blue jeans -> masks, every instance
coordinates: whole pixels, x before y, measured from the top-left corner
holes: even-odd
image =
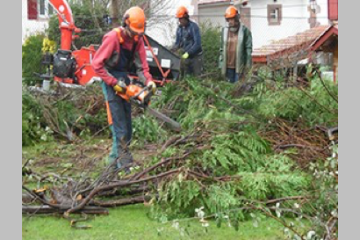
[[[108,85],[104,82],[102,82],[102,88],[104,95],[106,103],[107,108],[108,120],[112,135],[113,140],[112,149],[108,159],[108,163],[110,164],[117,160],[117,168],[132,162],[132,157],[128,149],[132,136],[131,106],[131,104],[116,94],[112,87]],[[122,77],[127,79],[127,74],[122,72],[112,71],[111,73],[114,77],[118,78]]]
[[[241,76],[238,76],[243,74],[237,74],[235,69],[227,68],[226,74],[226,78],[230,83],[234,83],[238,81]]]

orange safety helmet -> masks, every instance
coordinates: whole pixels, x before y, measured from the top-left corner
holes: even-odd
[[[228,19],[236,17],[239,13],[238,9],[237,8],[233,6],[229,6],[226,10],[225,14],[225,18]]]
[[[181,6],[177,9],[176,16],[177,18],[181,18],[188,17],[189,15],[189,13],[186,7],[182,6]]]
[[[136,7],[132,7],[125,12],[123,21],[130,29],[138,34],[143,34],[145,30],[145,23],[146,19],[144,11],[139,7],[137,5]]]

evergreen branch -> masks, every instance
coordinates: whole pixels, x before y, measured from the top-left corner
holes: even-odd
[[[338,103],[338,99],[332,94],[326,85],[319,70],[319,69],[316,68],[316,72],[319,77],[320,80],[322,84],[327,92],[332,98],[332,99],[336,101],[336,103]]]

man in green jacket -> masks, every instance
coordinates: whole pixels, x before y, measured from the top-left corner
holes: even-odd
[[[221,40],[220,59],[219,63],[221,70],[222,75],[230,82],[233,83],[237,82],[240,79],[244,78],[247,73],[250,69],[252,65],[252,35],[249,29],[240,22],[240,15],[238,10],[233,5],[227,8],[225,15],[226,20],[228,23],[228,27],[223,28],[222,33]]]

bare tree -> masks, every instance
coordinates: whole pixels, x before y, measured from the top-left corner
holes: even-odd
[[[131,7],[135,6],[139,6],[144,10],[147,17],[147,34],[150,30],[153,36],[163,36],[166,42],[168,42],[173,38],[172,34],[174,22],[175,20],[170,11],[172,7],[176,1],[172,0],[130,0],[124,1],[114,0],[110,0],[110,14],[112,21],[114,27],[119,26],[121,20],[125,11]]]
[[[175,36],[174,35],[175,31],[174,30],[174,26],[176,26],[176,21],[175,16],[172,11],[174,6],[177,1],[173,0],[159,1],[161,0],[151,0],[151,13],[147,23],[148,29],[147,33],[162,44],[165,45],[172,45],[173,40]]]
[[[176,20],[172,11],[177,2],[174,0],[142,0],[67,0],[71,3],[81,4],[85,7],[89,8],[92,16],[88,16],[93,19],[96,28],[103,32],[107,30],[101,29],[101,24],[99,21],[99,17],[109,13],[113,27],[117,27],[121,24],[122,18],[126,10],[134,6],[139,6],[144,10],[147,18],[147,29],[146,33],[158,40],[163,44],[168,45],[172,42],[175,33],[174,28],[176,25]]]

